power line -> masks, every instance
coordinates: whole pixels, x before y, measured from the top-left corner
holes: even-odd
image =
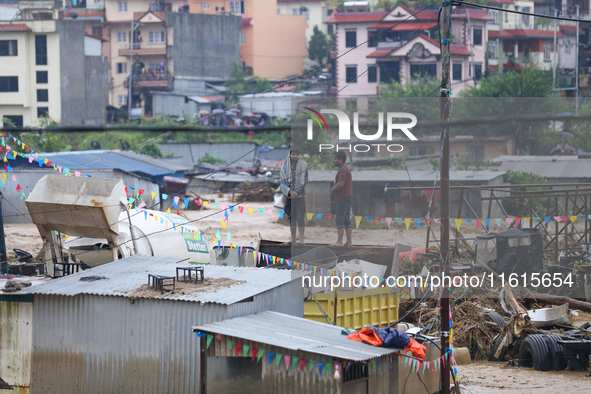
[[[458,0],[457,4],[460,6],[464,4],[469,5],[480,8],[482,8],[504,12],[525,15],[538,17],[557,20],[571,21],[574,22],[591,23],[591,21],[572,18],[561,17],[527,12],[506,9],[479,4],[468,2],[462,0]]]

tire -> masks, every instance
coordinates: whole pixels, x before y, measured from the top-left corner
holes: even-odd
[[[551,359],[552,369],[555,371],[561,371],[567,368],[567,362],[564,356],[563,351],[563,346],[557,342],[562,339],[559,334],[550,334],[552,335],[545,336],[544,339],[549,349]]]
[[[489,361],[504,361],[505,357],[507,353],[507,346],[503,347],[500,354],[499,355],[499,359],[494,356],[498,348],[501,344],[503,340],[504,336],[503,335],[499,335],[492,349],[489,357]]]
[[[485,315],[485,319],[489,320],[497,324],[499,328],[505,327],[506,323],[502,316],[499,314],[495,312],[490,312],[486,314]]]
[[[534,334],[526,337],[521,344],[519,351],[519,361],[521,366],[526,367],[532,367],[538,371],[548,371],[552,369],[552,366],[548,347],[542,335]]]

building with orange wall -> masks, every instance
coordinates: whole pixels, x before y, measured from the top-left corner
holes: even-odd
[[[304,61],[308,56],[306,42],[306,30],[308,26],[305,15],[289,15],[277,14],[278,10],[277,0],[189,0],[189,12],[210,14],[223,13],[232,13],[243,18],[243,23],[240,32],[240,50],[241,62],[247,67],[252,68],[253,75],[274,80],[279,80],[300,74],[304,67]]]

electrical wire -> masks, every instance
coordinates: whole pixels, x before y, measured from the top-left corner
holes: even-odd
[[[587,23],[591,23],[589,20],[583,20],[579,19],[562,17],[540,14],[536,13],[513,10],[506,9],[480,4],[473,3],[461,0],[456,0],[458,1],[454,1],[454,4],[462,5],[466,4],[474,7],[487,9],[500,11],[502,12],[518,14],[550,19],[567,21],[574,22]]]

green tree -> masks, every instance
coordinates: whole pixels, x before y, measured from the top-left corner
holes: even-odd
[[[425,97],[433,93],[434,90],[440,86],[440,83],[436,77],[422,76],[417,74],[403,85],[398,82],[393,80],[389,83],[381,86],[380,91],[380,97]]]
[[[316,25],[313,30],[313,34],[309,42],[308,49],[309,59],[316,61],[320,64],[323,64],[325,59],[329,58],[330,49],[330,45],[329,41],[326,36],[323,32],[319,30],[318,26]]]
[[[532,67],[528,67],[520,71],[512,71],[502,74],[493,74],[482,79],[478,86],[468,88],[460,94],[465,97],[549,97],[552,92],[552,73],[547,71],[541,70]]]
[[[259,93],[270,89],[274,86],[265,78],[260,78],[258,77],[252,78],[248,76],[245,67],[238,63],[234,62],[231,68],[231,72],[230,79],[224,84],[228,89],[226,94],[231,100],[236,101],[240,95],[251,93]]]

